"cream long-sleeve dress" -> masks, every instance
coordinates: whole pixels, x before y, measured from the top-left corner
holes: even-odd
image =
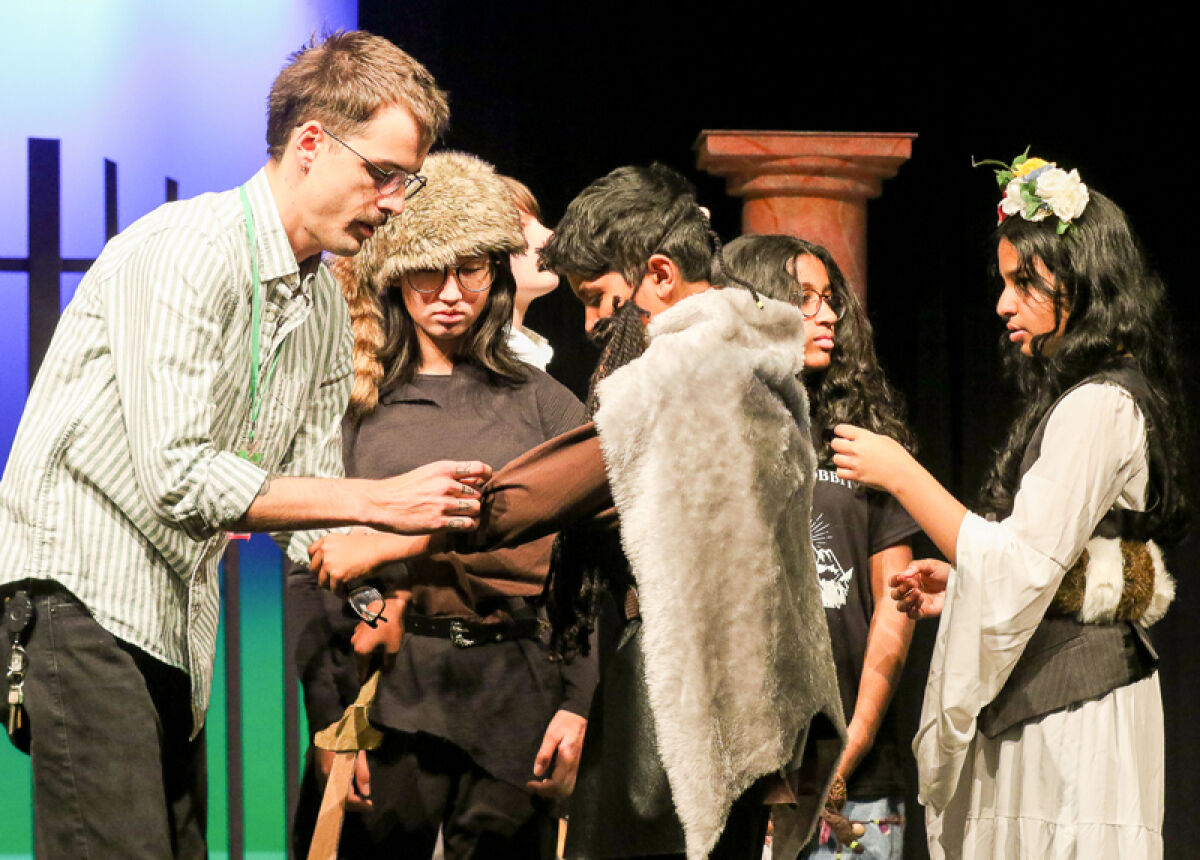
[[[963,523],[926,689],[920,728],[914,743],[920,777],[920,798],[926,809],[931,855],[935,858],[1157,858],[1162,856],[1163,780],[1163,716],[1158,673],[1092,701],[1048,715],[989,739],[976,731],[976,715],[1001,689],[1051,601],[1067,568],[1076,560],[1100,519],[1111,507],[1144,510],[1149,475],[1145,423],[1131,395],[1120,386],[1092,382],[1069,393],[1055,409],[1046,426],[1040,457],[1022,479],[1010,517],[992,523],[970,513]]]

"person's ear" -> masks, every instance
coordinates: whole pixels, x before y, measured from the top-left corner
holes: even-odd
[[[669,257],[659,252],[651,256],[647,265],[647,272],[648,284],[660,302],[665,305],[669,305],[679,298],[678,291],[682,281],[680,270],[676,263]]]
[[[306,122],[293,131],[289,144],[289,150],[295,155],[300,171],[306,174],[316,155],[318,146],[324,138],[323,128],[317,120],[311,120]]]

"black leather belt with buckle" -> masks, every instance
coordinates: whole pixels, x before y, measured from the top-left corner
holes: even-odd
[[[520,618],[498,623],[483,623],[445,617],[432,617],[410,613],[405,616],[404,626],[406,634],[448,639],[456,648],[466,648],[525,638],[534,639],[540,636],[545,626],[538,618]]]

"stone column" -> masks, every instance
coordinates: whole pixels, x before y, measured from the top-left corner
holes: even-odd
[[[913,133],[843,133],[775,131],[735,131],[703,130],[695,143],[700,168],[715,175],[726,177],[728,194],[743,198],[743,232],[755,234],[785,233],[826,246],[857,293],[866,299],[866,257],[867,199],[881,196],[883,180],[891,178],[911,155]]]

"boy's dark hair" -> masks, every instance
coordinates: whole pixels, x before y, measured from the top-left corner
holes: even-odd
[[[557,226],[554,235],[540,251],[541,265],[561,275],[574,275],[590,279],[615,271],[631,286],[636,287],[644,276],[650,256],[659,252],[674,261],[687,281],[710,280],[714,250],[713,236],[706,213],[698,205],[694,187],[683,175],[657,162],[647,167],[621,166],[588,186],[573,199]]]

